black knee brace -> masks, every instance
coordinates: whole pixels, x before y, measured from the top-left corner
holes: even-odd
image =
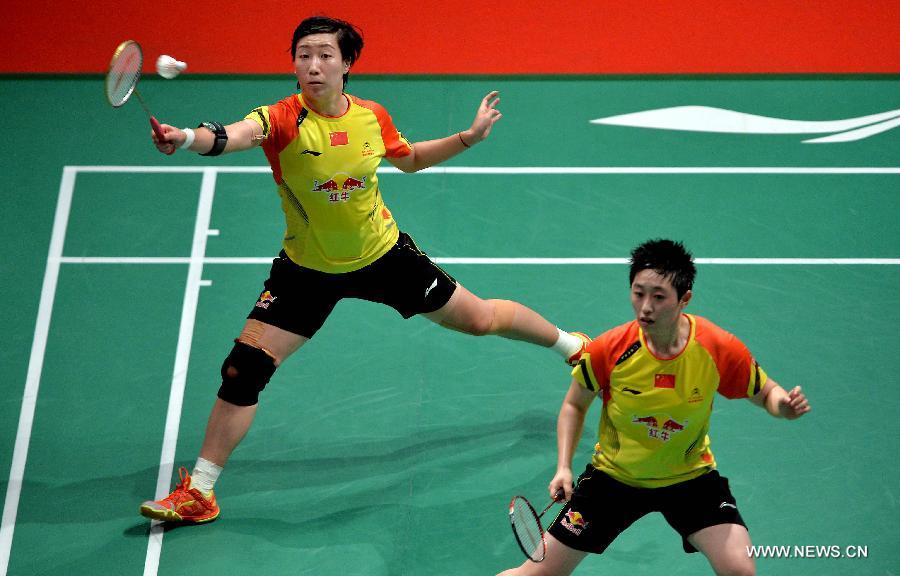
[[[218,393],[219,398],[234,405],[243,406],[251,406],[257,404],[259,395],[269,381],[276,369],[273,359],[262,350],[248,345],[238,341],[223,364],[221,371],[223,381]]]

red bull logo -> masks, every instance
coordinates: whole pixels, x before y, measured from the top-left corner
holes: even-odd
[[[315,192],[326,191],[337,191],[339,188],[337,183],[334,179],[330,179],[325,181],[320,184],[318,180],[314,180],[314,186],[311,191]]]
[[[350,190],[361,189],[365,188],[365,177],[362,177],[362,179],[358,179],[348,176],[341,185],[341,190]]]
[[[678,422],[670,417],[666,417],[665,419],[653,416],[632,416],[632,423],[647,426],[648,437],[657,439],[666,442],[676,433],[683,431],[688,424],[687,420],[683,423]]]
[[[669,419],[663,423],[662,428],[665,430],[675,431],[679,431],[684,430],[684,426],[677,422],[671,419]]]
[[[580,535],[583,530],[586,529],[589,523],[585,520],[581,513],[574,510],[570,510],[561,518],[561,525],[566,529],[576,535]]]
[[[275,301],[277,297],[272,295],[270,291],[266,290],[260,296],[258,300],[254,306],[263,309],[268,309],[271,303]]]
[[[651,428],[657,428],[657,419],[653,416],[649,416],[641,417],[633,416],[632,423],[643,424]]]
[[[314,184],[310,191],[315,192],[326,192],[329,196],[329,200],[333,202],[342,201],[348,201],[351,197],[351,191],[365,189],[366,187],[366,177],[357,178],[344,174],[338,174],[324,181],[314,180]]]

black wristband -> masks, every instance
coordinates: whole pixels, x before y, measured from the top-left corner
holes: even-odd
[[[220,123],[212,121],[214,122],[203,122],[197,126],[199,127],[203,127],[208,129],[213,132],[215,139],[212,148],[208,152],[199,154],[203,156],[216,156],[221,154],[225,148],[227,143],[228,137],[226,130]]]

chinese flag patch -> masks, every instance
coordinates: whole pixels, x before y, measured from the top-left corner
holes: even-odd
[[[675,375],[671,374],[655,374],[654,388],[675,388]]]
[[[330,132],[330,144],[332,147],[337,146],[348,145],[348,135],[346,131],[340,132]]]

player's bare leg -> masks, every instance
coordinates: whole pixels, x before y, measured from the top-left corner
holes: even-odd
[[[247,406],[238,406],[217,398],[209,418],[200,456],[220,467],[224,466],[233,451],[247,433],[255,416],[257,405]],[[305,337],[253,319],[248,319],[238,340],[255,348],[259,348],[272,358],[276,367],[309,340]]]
[[[557,328],[537,313],[521,304],[509,300],[481,299],[459,284],[450,299],[445,305],[436,311],[424,315],[429,319],[447,328],[474,335],[496,335],[506,338],[525,341],[546,347],[553,345],[558,336]]]
[[[159,500],[146,501],[141,504],[140,513],[144,516],[155,520],[200,523],[216,520],[220,512],[213,489],[221,471],[233,451],[247,433],[253,421],[257,407],[254,396],[247,396],[252,405],[240,405],[217,398],[210,414],[203,444],[193,472],[189,474],[183,466],[179,471],[180,482],[169,495]],[[249,361],[265,363],[271,371],[285,359],[304,344],[308,339],[256,320],[248,320],[239,338],[242,350],[253,350],[253,355]],[[226,360],[227,371],[233,386],[237,386],[239,390],[257,390],[252,379],[235,383],[239,376],[238,368]],[[249,363],[250,371],[255,368]]]
[[[424,314],[427,318],[447,328],[478,336],[491,334],[510,339],[523,341],[554,349],[571,365],[575,363],[590,339],[583,334],[563,332],[532,309],[514,301],[493,299],[486,300],[478,297],[461,285],[457,285],[456,289],[447,303],[435,312]]]
[[[755,561],[747,552],[751,543],[748,531],[745,527],[738,524],[720,524],[701,529],[688,537],[689,542],[706,556],[711,566],[717,575],[724,576],[752,576],[756,574]]]
[[[546,532],[545,537],[547,548],[546,556],[542,562],[538,563],[527,560],[518,567],[501,572],[498,576],[568,576],[588,554],[569,547],[563,544],[550,534]]]

